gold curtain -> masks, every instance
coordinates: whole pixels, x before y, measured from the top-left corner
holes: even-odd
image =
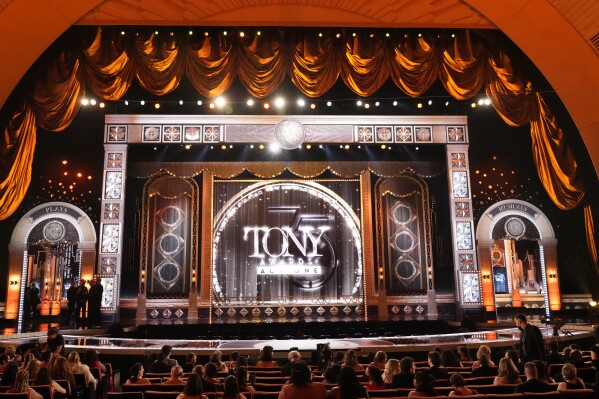
[[[468,99],[484,89],[498,113],[510,125],[521,125],[530,123],[534,158],[541,181],[554,203],[561,209],[572,209],[583,201],[585,189],[578,173],[578,166],[569,149],[564,135],[540,95],[533,92],[530,83],[513,70],[510,58],[497,47],[475,31],[464,30],[452,38],[431,31],[422,36],[408,35],[392,38],[365,35],[336,37],[330,32],[320,37],[312,30],[264,29],[261,35],[214,34],[196,39],[181,30],[170,35],[140,34],[122,36],[117,28],[99,28],[89,46],[78,54],[65,51],[50,64],[46,73],[41,75],[25,106],[15,114],[6,131],[0,149],[4,156],[0,162],[0,220],[8,217],[20,204],[27,189],[35,142],[36,124],[47,130],[58,131],[68,126],[78,111],[80,100],[88,89],[105,100],[119,100],[135,79],[146,90],[155,95],[164,95],[176,89],[185,75],[199,93],[207,97],[214,97],[226,91],[235,79],[239,79],[253,97],[262,98],[271,95],[288,75],[298,89],[310,97],[317,97],[327,92],[340,77],[350,89],[360,96],[371,96],[390,78],[400,90],[412,97],[421,96],[438,79],[455,99]],[[591,225],[587,222],[587,237],[595,236]]]

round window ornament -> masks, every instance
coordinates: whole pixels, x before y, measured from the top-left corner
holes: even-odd
[[[509,236],[517,240],[524,236],[526,229],[524,222],[520,219],[516,217],[510,217],[505,223],[505,230],[508,235]]]
[[[296,149],[301,146],[305,139],[305,132],[302,123],[294,119],[289,118],[281,121],[275,125],[275,137],[281,148],[288,150]]]
[[[64,224],[56,220],[52,220],[45,225],[43,229],[43,236],[47,241],[52,243],[60,241],[65,235],[66,231]]]

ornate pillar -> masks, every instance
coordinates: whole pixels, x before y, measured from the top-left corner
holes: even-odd
[[[474,246],[474,235],[472,203],[467,137],[467,126],[447,126],[447,155],[450,207],[452,230],[456,293],[456,302],[461,309],[480,309],[483,305],[483,300],[481,286],[481,277]],[[493,282],[489,273],[489,279],[491,286]]]
[[[557,240],[553,239],[547,239],[539,241],[540,260],[544,278],[543,280],[544,285],[543,289],[546,294],[545,302],[548,304],[548,309],[551,311],[557,311],[561,310],[561,297],[560,292],[557,259]]]
[[[99,256],[97,271],[102,279],[111,283],[114,288],[114,292],[111,298],[113,303],[106,307],[104,299],[102,310],[104,314],[112,314],[114,319],[118,319],[120,292],[120,279],[122,267],[125,190],[127,159],[127,126],[107,125],[106,129],[104,162],[103,169],[103,178]]]
[[[478,262],[482,278],[482,291],[483,303],[487,312],[495,312],[495,302],[493,278],[492,266],[491,261],[492,243],[481,243],[479,242],[477,246]]]

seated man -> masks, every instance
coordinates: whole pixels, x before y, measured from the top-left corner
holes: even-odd
[[[527,362],[525,365],[525,374],[527,378],[527,381],[523,383],[516,386],[514,393],[523,393],[528,392],[537,393],[550,392],[556,390],[547,383],[543,382],[538,379],[538,373],[537,368],[533,362]]]
[[[301,355],[298,351],[294,350],[293,350],[289,352],[288,357],[289,362],[282,367],[281,370],[281,375],[284,377],[290,376],[293,367],[296,362],[301,362]]]
[[[430,374],[437,380],[447,379],[449,378],[448,373],[446,369],[441,367],[442,360],[439,352],[435,351],[431,351],[428,355],[429,370],[426,372]]]

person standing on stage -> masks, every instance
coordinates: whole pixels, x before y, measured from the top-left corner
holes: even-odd
[[[76,303],[75,314],[78,321],[84,322],[86,318],[86,306],[88,298],[88,290],[85,285],[86,281],[82,278],[76,292]]]
[[[78,289],[75,283],[75,280],[72,280],[69,289],[68,289],[66,294],[67,300],[68,312],[67,319],[70,321],[75,315],[75,311],[77,299],[77,289]]]
[[[92,280],[92,284],[89,291],[88,309],[90,325],[93,326],[101,326],[101,305],[103,293],[103,287],[100,278],[95,279],[97,280]]]
[[[520,341],[522,345],[522,349],[523,353],[521,357],[525,363],[535,360],[540,360],[544,361],[546,357],[542,331],[537,327],[528,323],[525,314],[518,314],[515,318],[516,325],[520,331]]]
[[[28,318],[30,314],[33,319],[37,316],[37,305],[41,303],[40,297],[39,296],[40,292],[35,283],[31,283],[31,284],[27,292],[26,299],[27,305],[25,314]]]

